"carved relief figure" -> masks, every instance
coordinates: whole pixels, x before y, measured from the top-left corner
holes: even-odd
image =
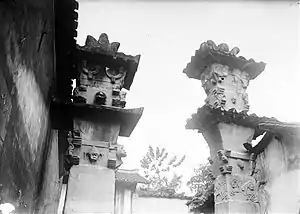
[[[123,145],[117,145],[117,154],[116,152],[117,158],[119,158],[120,159],[127,156],[127,154],[125,150]]]
[[[97,162],[97,161],[101,155],[97,148],[94,146],[93,147],[92,146],[87,154],[88,157],[91,163],[93,163]]]
[[[225,177],[219,177],[216,179],[215,186],[215,203],[220,203],[225,201],[229,199],[228,197],[227,186]]]

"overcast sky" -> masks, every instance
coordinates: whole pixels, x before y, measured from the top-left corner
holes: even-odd
[[[111,42],[116,41],[121,43],[119,51],[134,55],[141,54],[140,64],[131,89],[127,96],[127,108],[145,107],[144,113],[132,135],[129,139],[120,139],[119,143],[124,145],[128,155],[124,160],[123,168],[139,168],[139,161],[146,152],[149,145],[165,147],[171,153],[179,155],[187,155],[186,161],[179,170],[188,176],[197,164],[205,162],[209,154],[208,148],[202,136],[195,131],[185,130],[186,119],[200,107],[204,104],[205,94],[199,81],[188,78],[182,71],[202,42],[213,39],[217,44],[225,42],[232,48],[236,46],[241,49],[240,54],[248,59],[252,58],[256,61],[262,61],[267,63],[265,71],[253,81],[251,81],[248,90],[250,105],[250,111],[261,116],[275,117],[281,121],[300,122],[299,107],[300,103],[298,94],[300,82],[299,59],[299,4],[287,2],[227,2],[219,3],[198,2],[190,3],[168,1],[164,3],[160,2],[148,3],[136,1],[80,1],[79,12],[78,44],[83,45],[88,34],[98,38],[101,33],[107,33]]]

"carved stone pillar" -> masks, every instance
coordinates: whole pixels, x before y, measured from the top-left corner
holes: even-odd
[[[122,163],[122,158],[127,156],[123,146],[117,144],[118,136],[129,137],[142,114],[144,108],[134,109],[124,109],[125,105],[125,92],[122,91],[123,88],[129,90],[133,80],[139,61],[139,56],[134,57],[117,52],[120,43],[109,43],[106,33],[101,35],[98,41],[92,37],[88,35],[85,46],[77,48],[77,55],[78,69],[77,73],[76,86],[73,93],[73,103],[62,104],[61,108],[65,109],[65,117],[71,118],[72,122],[67,140],[68,146],[65,158],[65,167],[67,172],[66,179],[68,185],[64,213],[114,213],[115,181],[115,171]]]
[[[259,213],[259,205],[256,180],[253,176],[253,165],[255,158],[244,146],[245,142],[250,148],[252,139],[258,135],[257,131],[249,119],[247,113],[249,109],[248,97],[246,90],[250,80],[255,79],[265,68],[265,63],[256,63],[253,59],[247,60],[243,57],[237,57],[239,49],[234,47],[230,52],[227,44],[221,44],[217,47],[213,41],[204,42],[184,71],[188,77],[201,80],[204,89],[207,95],[206,104],[197,111],[187,123],[187,129],[196,129],[203,135],[209,146],[211,156],[210,160],[212,175],[215,181],[215,211],[217,214],[224,213]]]

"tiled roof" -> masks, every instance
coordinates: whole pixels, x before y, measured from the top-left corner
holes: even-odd
[[[240,52],[239,48],[235,47],[230,51],[227,44],[223,43],[217,46],[213,41],[209,40],[209,41],[202,43],[199,50],[197,50],[195,54],[191,59],[190,64],[189,62],[183,72],[190,78],[200,79],[202,74],[208,66],[214,63],[218,63],[222,64],[227,65],[232,68],[236,68],[244,71],[248,73],[251,79],[255,79],[265,68],[266,64],[262,62],[256,62],[252,59],[248,60],[241,56],[236,55]]]
[[[129,183],[144,183],[144,184],[148,183],[147,179],[138,174],[137,170],[130,170],[118,169],[120,170],[116,171],[116,181],[124,182]]]
[[[167,192],[162,191],[152,190],[139,189],[137,192],[139,197],[150,198],[157,198],[172,199],[189,200],[193,199],[192,198],[191,196],[187,196],[183,193],[177,193],[171,194]]]
[[[91,60],[103,63],[105,66],[112,67],[124,67],[127,71],[124,84],[125,89],[129,90],[133,81],[140,59],[140,55],[133,56],[125,54],[117,51],[121,43],[115,42],[110,43],[106,34],[102,33],[97,41],[93,36],[88,35],[84,46],[77,45],[77,52],[78,56]]]

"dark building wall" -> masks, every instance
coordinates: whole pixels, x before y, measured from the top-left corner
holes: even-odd
[[[27,213],[31,213],[35,210],[43,210],[46,203],[50,203],[47,191],[57,178],[53,177],[48,179],[48,184],[43,183],[44,178],[48,177],[45,173],[49,173],[56,174],[55,167],[56,162],[47,162],[47,157],[50,161],[56,160],[53,150],[58,148],[51,145],[57,143],[50,128],[49,112],[50,98],[53,90],[54,68],[54,25],[53,0],[10,0],[0,2],[0,203],[10,202],[16,206],[18,210]]]

